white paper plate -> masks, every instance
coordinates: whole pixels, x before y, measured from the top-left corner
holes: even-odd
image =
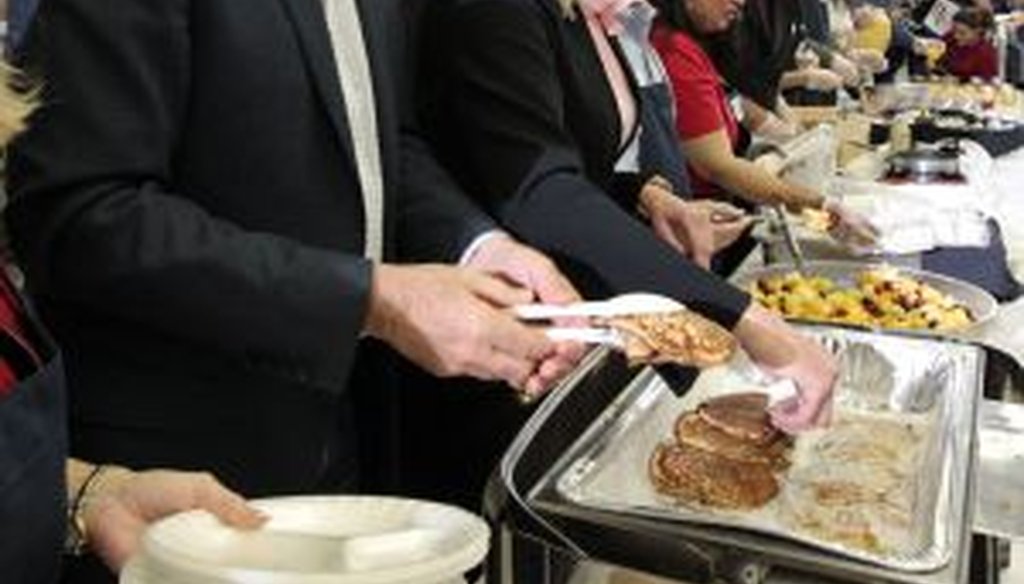
[[[220,584],[224,583],[393,584],[436,584],[458,581],[464,572],[479,564],[488,550],[489,528],[480,518],[461,509],[436,503],[399,498],[358,496],[268,498],[252,503],[271,517],[261,530],[246,532],[229,528],[204,511],[190,511],[162,520],[147,530],[140,555],[121,575],[121,584]]]

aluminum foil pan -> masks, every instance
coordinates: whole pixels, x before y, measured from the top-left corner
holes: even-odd
[[[648,461],[657,444],[671,438],[674,420],[710,396],[751,389],[763,382],[742,355],[727,365],[705,370],[688,393],[678,398],[651,369],[643,371],[551,470],[537,488],[552,489],[573,505],[667,521],[703,524],[742,529],[785,538],[876,565],[906,572],[932,572],[945,566],[962,543],[966,527],[968,477],[974,421],[973,408],[962,405],[975,402],[982,382],[984,354],[977,347],[931,340],[874,335],[843,329],[819,327],[808,329],[840,358],[841,372],[836,391],[835,415],[840,419],[864,416],[881,420],[896,420],[912,425],[921,436],[906,482],[909,519],[903,531],[886,533],[885,548],[869,550],[824,537],[794,525],[786,508],[792,504],[793,485],[788,477],[802,468],[797,460],[781,479],[781,493],[764,507],[753,511],[725,511],[681,504],[656,492],[648,477]],[[797,439],[797,450],[803,441],[819,439],[803,435]]]
[[[898,267],[899,273],[919,280],[931,286],[961,303],[968,308],[974,322],[969,326],[962,329],[941,331],[926,329],[884,329],[896,330],[916,336],[949,338],[972,329],[994,317],[998,310],[998,304],[994,297],[983,289],[965,281],[920,269]],[[804,270],[805,275],[827,277],[841,286],[855,286],[857,273],[887,265],[879,262],[833,261],[813,261],[805,263]],[[791,264],[775,264],[768,266],[744,271],[736,274],[731,280],[736,286],[746,289],[760,278],[781,275],[796,271],[796,267]],[[873,330],[872,327],[834,324],[864,330]]]

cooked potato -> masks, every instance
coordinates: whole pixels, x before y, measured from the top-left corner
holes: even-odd
[[[969,310],[953,298],[920,281],[900,274],[894,268],[880,268],[862,271],[855,277],[856,287],[840,287],[831,279],[819,276],[805,277],[796,272],[762,278],[750,286],[750,291],[754,299],[764,306],[789,318],[883,328],[948,330],[965,327],[973,322]]]

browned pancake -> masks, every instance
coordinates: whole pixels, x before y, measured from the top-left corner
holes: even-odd
[[[632,364],[651,364],[671,362],[689,366],[706,367],[719,364],[727,360],[735,352],[736,342],[731,333],[717,324],[691,311],[683,310],[678,312],[636,315],[606,319],[607,324],[619,331],[624,338],[626,354]]]
[[[740,439],[760,443],[770,442],[778,436],[778,431],[772,425],[767,409],[768,403],[768,395],[763,393],[748,392],[725,395],[709,399],[698,408],[698,413],[704,421],[725,433]]]
[[[774,433],[774,439],[756,442],[742,439],[727,433],[708,423],[698,413],[686,412],[678,419],[675,426],[675,436],[678,443],[694,447],[739,462],[766,464],[775,469],[785,469],[789,463],[787,455],[790,441],[780,433]]]
[[[770,466],[766,464],[740,462],[683,444],[662,444],[657,447],[649,462],[649,472],[653,483],[658,491],[676,498],[681,502],[728,509],[749,509],[763,506],[777,495],[779,488]]]

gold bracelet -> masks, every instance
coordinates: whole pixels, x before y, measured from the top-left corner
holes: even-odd
[[[86,508],[85,501],[89,495],[90,488],[96,483],[100,477],[109,467],[105,465],[99,464],[92,469],[77,490],[68,507],[67,526],[67,532],[65,540],[65,553],[74,556],[81,555],[88,543],[87,528],[84,512]]]

